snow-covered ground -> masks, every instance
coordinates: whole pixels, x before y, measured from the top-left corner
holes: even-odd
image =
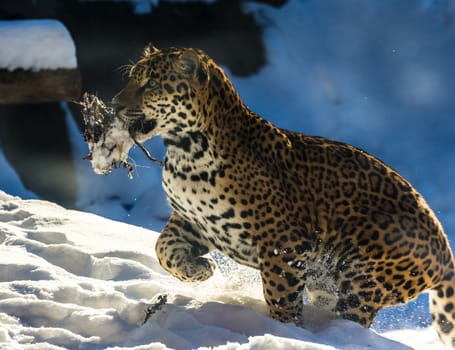
[[[311,331],[275,321],[267,317],[258,276],[255,271],[225,262],[212,279],[201,283],[186,284],[170,276],[159,267],[154,251],[154,244],[158,234],[153,231],[110,220],[91,214],[68,210],[49,202],[37,200],[23,200],[0,191],[0,349],[124,349],[151,350],[174,349],[206,349],[229,350],[237,349],[288,350],[292,349],[313,350],[343,349],[348,350],[408,350],[407,344],[417,349],[443,349],[433,328],[380,334],[346,320],[334,320]],[[166,294],[168,301],[144,323],[147,307],[157,303],[159,296]]]
[[[36,71],[41,69],[76,68],[77,64],[76,55],[76,49],[71,36],[65,26],[60,22],[56,20],[9,20],[7,21],[0,21],[0,67],[8,70],[23,69]]]

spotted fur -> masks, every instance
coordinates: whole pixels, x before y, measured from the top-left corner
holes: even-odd
[[[160,134],[167,148],[163,178],[163,184],[173,213],[155,245],[161,266],[182,281],[203,281],[211,276],[215,265],[204,255],[218,249],[239,263],[261,270],[264,296],[272,317],[281,321],[301,324],[302,295],[307,292],[309,303],[368,327],[379,309],[411,300],[424,290],[430,290],[431,310],[436,328],[443,342],[454,347],[455,294],[454,260],[445,234],[437,218],[419,193],[395,171],[371,155],[350,145],[320,137],[314,137],[278,128],[248,109],[221,68],[200,50],[172,48],[159,50],[149,46],[140,60],[132,66],[128,84],[112,101],[119,119],[127,122],[130,133],[140,142]]]

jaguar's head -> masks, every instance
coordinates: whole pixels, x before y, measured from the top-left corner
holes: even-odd
[[[144,52],[143,58],[133,65],[130,70],[128,84],[111,100],[117,118],[122,120],[127,124],[129,132],[139,143],[156,135],[167,136],[171,137],[195,128],[197,125],[209,79],[207,62],[208,58],[202,51],[190,48],[171,48],[159,50],[152,46],[148,46]]]
[[[156,135],[161,135],[165,138],[174,138],[202,126],[201,114],[206,105],[209,76],[208,71],[208,56],[199,50],[188,48],[171,48],[159,50],[150,45],[145,50],[142,58],[129,68],[129,80],[127,84],[112,100],[112,108],[107,107],[93,95],[87,95],[82,103],[84,107],[85,135],[90,152],[87,159],[91,160],[95,172],[102,174],[107,174],[115,167],[122,164],[131,171],[131,167],[127,161],[128,153],[133,144],[139,145],[144,141]]]

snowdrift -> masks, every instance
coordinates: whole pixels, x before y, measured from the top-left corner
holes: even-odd
[[[186,284],[177,280],[162,270],[157,262],[154,249],[157,232],[110,220],[91,214],[68,210],[49,202],[36,200],[23,200],[0,191],[0,348],[11,349],[189,349],[287,349],[357,349],[405,350],[410,348],[398,342],[407,343],[417,349],[443,349],[433,329],[398,331],[381,335],[349,321],[339,320],[332,321],[317,329],[311,331],[275,321],[266,316],[266,308],[261,295],[260,281],[255,271],[236,265],[225,258],[218,256],[219,268],[214,277],[205,282],[194,284]],[[168,295],[168,302],[145,321],[147,308],[157,302],[159,295]]]

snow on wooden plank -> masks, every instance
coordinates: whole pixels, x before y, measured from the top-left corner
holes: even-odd
[[[81,89],[81,77],[77,68],[76,51],[74,43],[67,29],[61,22],[54,20],[14,20],[10,21],[0,21],[0,103],[20,103],[43,102],[66,100],[74,100],[79,97]]]

